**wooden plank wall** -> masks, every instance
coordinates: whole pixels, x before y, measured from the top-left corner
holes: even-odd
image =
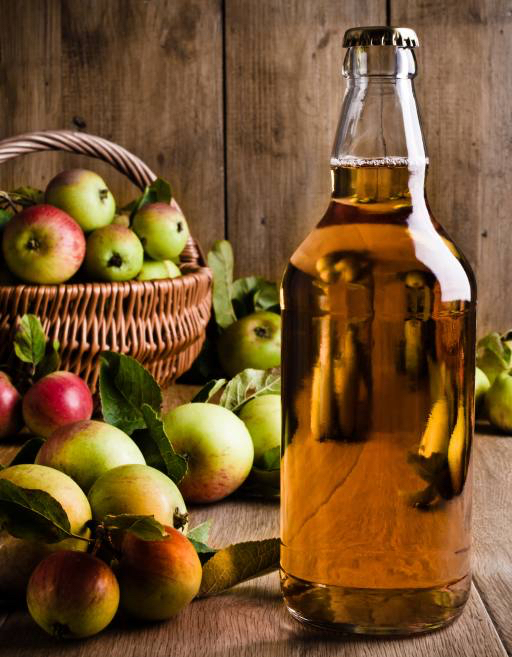
[[[512,327],[512,312],[506,291],[512,283],[512,240],[509,235],[512,128],[509,108],[512,95],[512,12],[508,0],[314,0],[21,0],[0,0],[2,31],[0,42],[0,137],[36,129],[79,126],[118,142],[141,156],[162,175],[169,178],[197,236],[207,250],[214,239],[226,236],[233,241],[239,274],[258,273],[278,279],[287,258],[320,215],[329,197],[329,155],[343,91],[341,35],[348,26],[390,22],[415,27],[420,37],[418,91],[431,159],[428,194],[436,216],[461,244],[476,269],[480,292],[479,331]],[[38,186],[59,168],[77,163],[77,158],[63,155],[36,155],[3,166],[0,179],[3,187],[24,181]],[[99,167],[122,200],[134,193],[127,183],[106,168]]]

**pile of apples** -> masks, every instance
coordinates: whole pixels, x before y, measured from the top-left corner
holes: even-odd
[[[0,374],[0,424],[3,437],[12,435],[25,424],[31,432],[45,439],[33,463],[12,465],[0,471],[0,480],[5,479],[23,488],[45,491],[61,504],[68,517],[74,537],[52,544],[37,544],[22,538],[14,539],[28,557],[26,600],[31,617],[48,633],[61,638],[81,638],[97,633],[110,623],[119,607],[133,617],[148,620],[165,620],[177,614],[197,595],[201,584],[202,566],[192,542],[187,538],[188,520],[186,503],[210,503],[226,497],[240,486],[263,453],[280,442],[280,395],[271,394],[255,398],[244,404],[240,416],[214,403],[188,403],[170,410],[163,417],[166,432],[175,451],[188,459],[188,470],[178,487],[168,476],[148,465],[136,442],[120,429],[92,418],[93,399],[87,386],[77,375],[59,370],[38,380],[22,398],[6,375]],[[108,517],[121,515],[152,516],[165,527],[166,536],[161,540],[144,540],[131,532],[121,532],[117,545],[117,558],[113,563],[90,554],[91,522],[102,523]]]
[[[83,279],[94,281],[128,281],[134,279],[143,281],[176,277],[181,274],[177,264],[189,236],[189,229],[185,218],[176,204],[159,202],[143,205],[131,219],[129,214],[116,214],[116,203],[104,180],[94,172],[80,168],[61,172],[49,182],[44,195],[44,203],[31,206],[16,214],[8,221],[3,231],[2,246],[4,259],[9,271],[16,279],[33,284],[59,284],[68,281],[83,268]]]

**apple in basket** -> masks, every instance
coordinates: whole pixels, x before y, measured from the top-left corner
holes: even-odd
[[[141,243],[135,232],[121,225],[113,224],[94,231],[88,236],[85,263],[87,272],[93,280],[108,281],[127,281],[136,277],[143,267],[144,251]]]
[[[7,224],[3,232],[2,247],[5,261],[12,273],[25,282],[41,284],[57,284],[65,282],[77,272],[84,260],[86,244],[83,232],[75,220],[63,211],[50,205],[41,204],[29,207],[13,217]]]
[[[46,189],[45,196],[46,202],[67,212],[79,224],[83,231],[88,232],[107,225],[111,223],[115,214],[115,200],[103,179],[97,173],[84,169],[72,169],[60,173],[51,180]]]
[[[137,280],[142,281],[148,281],[152,280],[173,278],[181,276],[181,272],[177,265],[170,260],[159,261],[145,260],[142,269],[137,277]]]
[[[189,236],[189,229],[185,218],[177,207],[163,202],[158,202],[145,205],[137,212],[133,220],[133,229],[139,237],[148,256],[155,260],[162,260],[173,259],[183,251]]]

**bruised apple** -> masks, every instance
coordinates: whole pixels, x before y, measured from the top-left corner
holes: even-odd
[[[128,532],[123,540],[118,574],[121,594],[121,607],[135,617],[148,620],[164,620],[173,617],[192,601],[199,591],[202,575],[202,567],[198,556],[192,544],[183,534],[172,528],[168,528],[168,536],[162,540],[152,541],[145,541]]]
[[[157,521],[167,526],[175,526],[175,515],[179,525],[179,517],[186,516],[187,510],[182,496],[178,488],[171,479],[158,470],[146,465],[135,464],[120,466],[110,470],[97,479],[90,490],[88,495],[95,520],[100,521],[107,515],[129,514],[142,515],[153,515]]]
[[[37,381],[28,391],[23,400],[23,417],[28,428],[35,434],[47,438],[59,427],[82,420],[90,420],[93,410],[93,401],[91,393],[85,382],[72,372],[58,371],[50,374]]]
[[[114,574],[107,564],[92,555],[73,551],[62,551],[49,556],[39,563],[30,578],[27,590],[27,606],[34,621],[49,634],[58,638],[84,638],[98,633],[109,624],[117,612],[120,596],[118,583]]]
[[[46,465],[66,473],[86,492],[90,489],[95,480],[109,470],[124,464],[145,464],[145,460],[139,448],[129,436],[119,429],[103,422],[92,420],[86,420],[60,427],[48,438],[39,451],[36,460],[38,464]]]
[[[218,405],[207,403],[190,403],[177,407],[166,414],[164,421],[166,432],[176,452],[186,457],[188,462],[188,472],[180,483],[180,489],[187,502],[212,502],[222,499],[236,490],[248,476],[253,463],[254,451],[251,437],[244,423],[232,412]]]

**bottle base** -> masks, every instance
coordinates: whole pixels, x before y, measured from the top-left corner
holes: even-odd
[[[469,596],[471,581],[470,575],[441,587],[416,589],[372,589],[350,588],[319,584],[302,580],[281,571],[281,585],[285,603],[292,617],[304,624],[321,630],[346,634],[393,636],[402,636],[429,632],[443,627],[455,620],[461,613]]]

